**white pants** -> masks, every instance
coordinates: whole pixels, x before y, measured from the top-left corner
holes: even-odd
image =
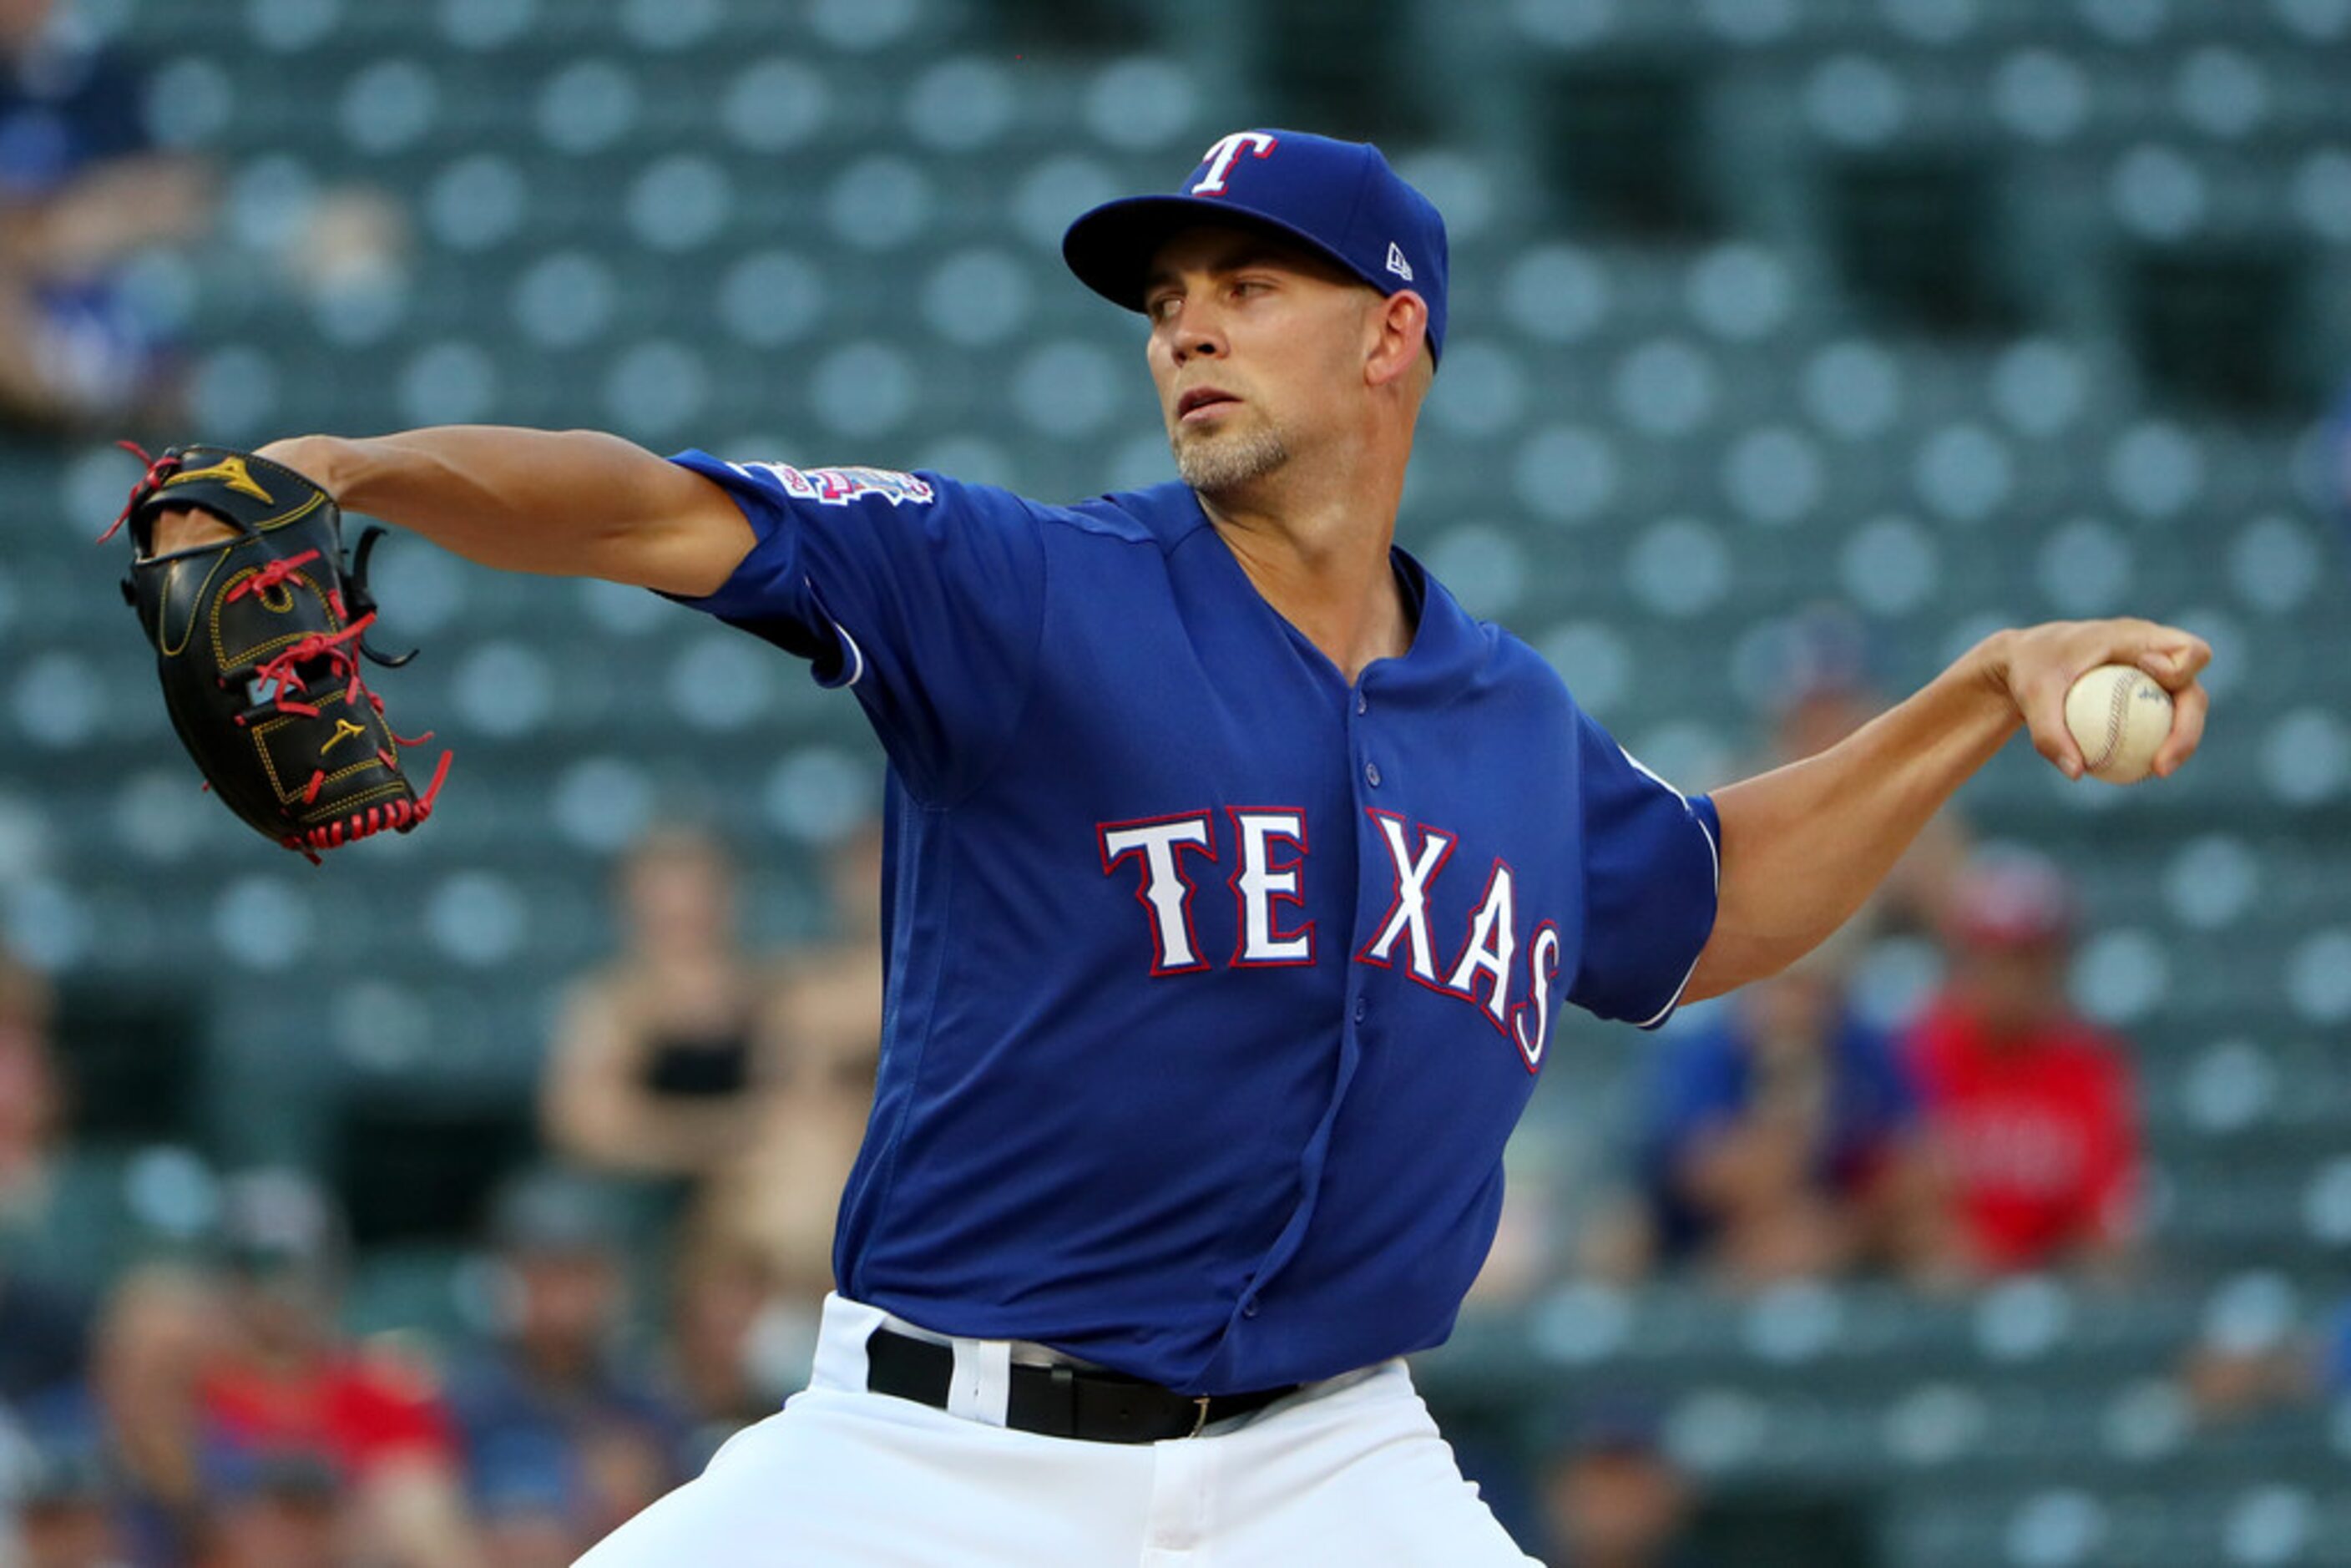
[[[699,1477],[661,1500],[587,1554],[576,1568],[1498,1568],[1531,1565],[1460,1473],[1399,1360],[1310,1387],[1259,1412],[1213,1427],[1200,1437],[1127,1446],[1029,1434],[1002,1427],[1008,1342],[955,1341],[954,1414],[866,1390],[865,1339],[885,1315],[834,1296],[826,1304],[812,1383],[778,1414],[735,1436]]]

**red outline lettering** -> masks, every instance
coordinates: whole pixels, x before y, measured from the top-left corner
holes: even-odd
[[[1374,950],[1384,945],[1391,951],[1397,936],[1405,937],[1416,954],[1426,954],[1431,967],[1425,974],[1408,961],[1405,971],[1415,982],[1441,994],[1456,996],[1437,978],[1430,900],[1433,887],[1458,841],[1458,837],[1426,824],[1414,824],[1399,814],[1368,807],[1364,810],[1374,821],[1376,833],[1395,881],[1392,902],[1372,937],[1355,956],[1356,962],[1384,967],[1394,967],[1392,957],[1379,956]],[[1407,916],[1393,936],[1388,932],[1404,910],[1405,887],[1410,867],[1398,862],[1399,849],[1416,863],[1431,840],[1441,841],[1443,846],[1435,862],[1413,883],[1420,894],[1415,903],[1420,917],[1416,925],[1425,940],[1417,945],[1408,941],[1416,923]],[[1395,822],[1407,834],[1416,831],[1420,838],[1417,844],[1390,840],[1384,829],[1377,826],[1382,818]]]
[[[1518,954],[1516,873],[1504,858],[1497,856],[1484,891],[1471,907],[1466,923],[1464,944],[1442,989],[1447,994],[1469,1001],[1482,1011],[1498,1031],[1508,1035],[1509,997],[1511,967]],[[1509,952],[1496,950],[1491,955],[1498,962],[1492,967],[1481,963],[1477,968],[1492,975],[1492,995],[1489,1000],[1479,1000],[1474,975],[1466,988],[1453,983],[1467,967],[1475,951],[1478,923],[1492,901],[1497,884],[1506,874],[1510,879],[1510,909],[1497,914],[1496,926],[1508,939]]]
[[[1196,972],[1214,967],[1202,952],[1193,918],[1192,903],[1196,887],[1182,871],[1182,855],[1186,849],[1206,854],[1212,862],[1219,859],[1214,845],[1213,816],[1204,811],[1097,824],[1097,841],[1105,876],[1112,874],[1115,864],[1132,855],[1143,857],[1135,898],[1145,908],[1155,952],[1152,977]],[[1175,824],[1197,824],[1202,836],[1199,841],[1170,837],[1170,862],[1176,879],[1184,890],[1180,903],[1187,943],[1195,956],[1194,963],[1168,965],[1158,907],[1149,898],[1153,873],[1146,842],[1138,842],[1113,854],[1106,840],[1113,832]]]
[[[1306,812],[1293,807],[1226,807],[1232,822],[1236,840],[1236,864],[1228,883],[1236,899],[1237,932],[1232,967],[1311,967],[1316,960],[1315,922],[1308,919],[1302,930],[1285,934],[1278,930],[1278,905],[1286,903],[1304,909],[1303,871],[1310,854]],[[1246,956],[1249,936],[1249,912],[1239,882],[1248,870],[1248,834],[1241,822],[1244,816],[1288,819],[1297,831],[1268,831],[1263,836],[1268,850],[1263,870],[1269,878],[1287,874],[1296,878],[1297,891],[1285,892],[1270,887],[1267,892],[1267,940],[1270,946],[1303,939],[1307,946],[1303,957],[1251,959]],[[1275,866],[1270,847],[1274,839],[1285,839],[1298,847],[1298,857],[1286,865]]]
[[[1531,1075],[1538,1072],[1555,1019],[1550,994],[1551,987],[1558,973],[1563,944],[1556,922],[1547,919],[1537,925],[1530,938],[1527,952],[1530,986],[1528,998],[1511,1010],[1510,1032]],[[1531,1007],[1536,1009],[1538,1019],[1535,1040],[1531,1050],[1523,1030],[1522,1016]],[[1546,934],[1551,939],[1552,955],[1547,974],[1541,970],[1539,958]]]

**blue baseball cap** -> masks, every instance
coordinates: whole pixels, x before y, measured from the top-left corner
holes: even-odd
[[[1280,129],[1236,131],[1217,141],[1176,193],[1127,197],[1099,205],[1078,218],[1064,235],[1063,257],[1082,283],[1119,305],[1140,311],[1149,261],[1165,241],[1187,225],[1222,222],[1265,228],[1325,256],[1386,296],[1412,288],[1428,306],[1427,338],[1433,356],[1440,354],[1446,322],[1447,250],[1444,223],[1434,204],[1396,173],[1375,146]]]

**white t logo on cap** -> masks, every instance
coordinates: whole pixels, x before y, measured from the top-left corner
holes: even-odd
[[[1243,131],[1229,134],[1222,138],[1209,149],[1203,161],[1208,165],[1207,176],[1190,189],[1193,195],[1225,193],[1228,174],[1246,147],[1256,158],[1262,159],[1270,155],[1277,144],[1276,137],[1263,132]]]

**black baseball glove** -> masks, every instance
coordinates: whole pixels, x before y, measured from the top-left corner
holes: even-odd
[[[172,448],[153,459],[106,538],[129,523],[134,558],[121,589],[155,650],[166,706],[175,729],[211,788],[243,821],[286,847],[310,856],[388,829],[405,832],[428,817],[450,764],[446,752],[421,795],[402,772],[399,747],[429,739],[402,740],[385,724],[382,701],[361,680],[360,654],[386,666],[405,663],[413,653],[387,659],[362,643],[376,612],[364,579],[379,528],[365,530],[347,568],[336,500],[299,473],[256,455],[212,445]],[[152,545],[157,516],[176,508],[200,508],[235,527],[236,535],[157,557]]]

